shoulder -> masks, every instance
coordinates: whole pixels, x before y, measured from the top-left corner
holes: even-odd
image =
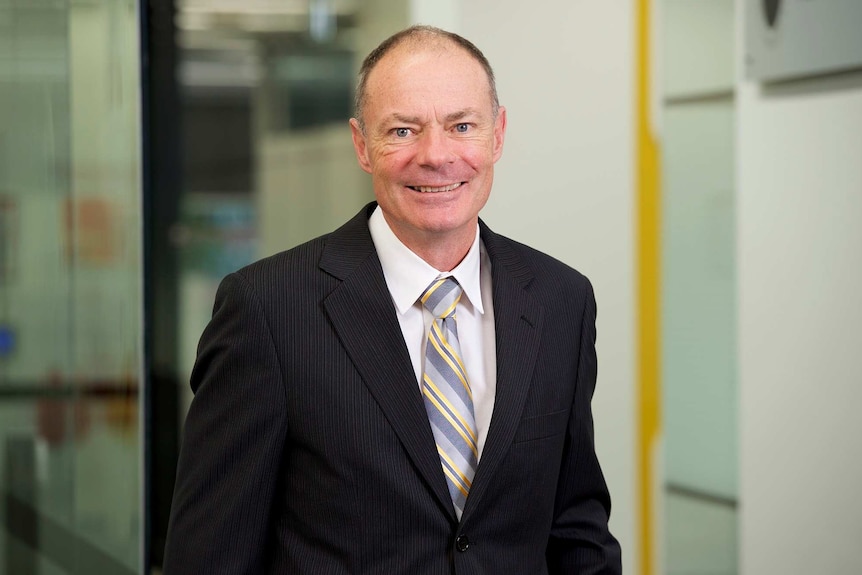
[[[585,334],[588,339],[595,339],[596,300],[591,281],[578,270],[556,258],[522,243],[492,232],[485,234],[483,229],[483,237],[491,263],[495,294],[499,280],[504,286],[518,285],[526,295],[543,309],[545,331],[549,345],[570,349],[578,344],[571,339],[579,334]],[[507,297],[518,297],[519,290],[506,290]],[[503,299],[497,300],[495,295],[495,305],[505,305],[509,300]]]
[[[583,273],[566,263],[550,255],[525,244],[492,231],[483,223],[480,230],[493,267],[502,266],[514,277],[521,278],[533,288],[541,286],[561,288],[566,286],[581,291],[593,291],[589,280]]]
[[[257,285],[262,283],[283,282],[299,274],[307,274],[312,270],[316,269],[330,234],[327,234],[294,247],[263,258],[239,269],[233,274],[252,284]]]
[[[275,286],[281,289],[286,283],[290,290],[313,288],[316,282],[348,275],[354,268],[375,252],[368,227],[368,218],[375,205],[369,204],[350,220],[337,229],[289,249],[262,259],[239,270],[233,274],[256,286]]]

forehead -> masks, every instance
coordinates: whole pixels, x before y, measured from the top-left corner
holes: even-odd
[[[365,113],[369,116],[402,112],[407,108],[444,107],[439,112],[450,112],[454,109],[466,108],[491,110],[492,104],[490,87],[486,72],[480,63],[464,49],[450,44],[419,45],[406,42],[386,54],[370,72],[367,80]]]

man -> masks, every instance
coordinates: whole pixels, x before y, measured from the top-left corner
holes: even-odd
[[[228,275],[219,289],[212,320],[202,337],[191,383],[196,394],[186,424],[165,559],[165,574],[202,573],[380,574],[384,575],[621,573],[619,546],[608,530],[609,496],[594,450],[590,402],[596,381],[595,302],[589,281],[563,263],[491,232],[477,217],[489,195],[506,128],[506,110],[498,105],[493,75],[485,57],[464,38],[433,28],[415,27],[394,35],[368,56],[360,72],[356,116],[350,123],[359,165],[371,175],[377,201],[333,233]]]

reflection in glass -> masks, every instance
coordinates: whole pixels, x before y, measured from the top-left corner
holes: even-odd
[[[356,55],[356,5],[347,1],[215,3],[204,0],[185,0],[178,3],[179,78],[183,121],[183,188],[174,244],[180,252],[179,292],[178,383],[185,407],[192,398],[187,384],[200,334],[210,317],[215,289],[224,275],[260,257],[280,251],[337,227],[371,198],[369,183],[357,166],[347,121],[351,117]]]
[[[0,0],[0,401],[0,572],[20,574],[81,572],[132,573],[139,569],[141,522],[141,458],[138,405],[141,359],[140,163],[138,14],[136,3],[130,0],[80,3]]]

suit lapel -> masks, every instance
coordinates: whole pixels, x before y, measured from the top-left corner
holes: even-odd
[[[511,246],[481,223],[481,233],[492,264],[493,302],[496,339],[496,394],[492,418],[483,452],[465,508],[462,522],[480,505],[482,495],[512,443],[519,423],[529,388],[541,338],[544,309],[525,289],[532,278],[532,273]]]
[[[368,228],[367,220],[373,208],[373,204],[328,237],[320,265],[321,269],[343,281],[324,301],[324,307],[340,339],[368,388],[403,444],[405,449],[443,508],[454,518],[454,512],[417,382],[396,314]]]

